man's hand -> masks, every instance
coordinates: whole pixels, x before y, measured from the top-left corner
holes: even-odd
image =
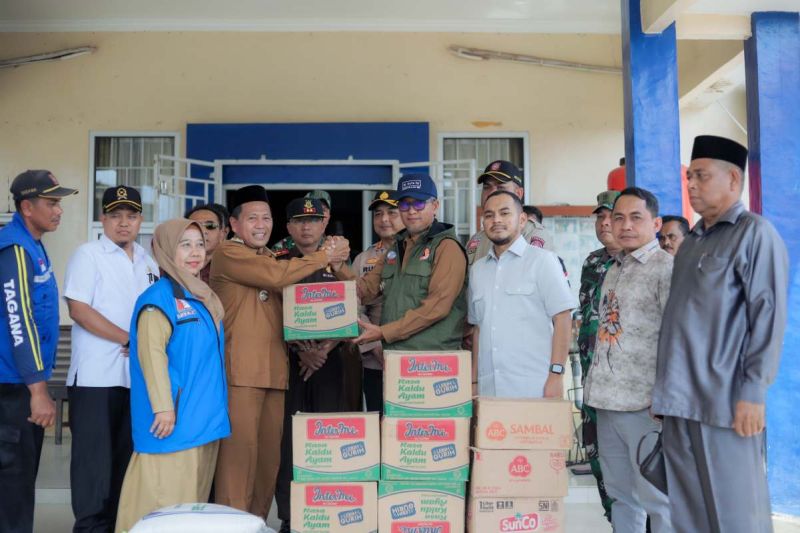
[[[359,327],[362,327],[362,333],[356,338],[352,342],[356,344],[362,344],[382,340],[383,336],[380,326],[378,326],[362,320],[358,320]]]
[[[50,397],[46,382],[42,381],[28,386],[31,393],[30,405],[31,415],[27,420],[31,423],[38,425],[44,428],[50,427],[54,424],[56,412],[54,401]]]
[[[350,256],[350,251],[349,242],[346,238],[338,236],[333,237],[327,237],[323,245],[323,249],[326,253],[330,264],[336,268],[340,267],[342,263],[348,261]]]
[[[753,403],[744,401],[738,401],[736,405],[733,428],[740,437],[750,437],[759,434],[764,430],[765,424],[765,408],[764,404]]]
[[[129,348],[130,342],[130,338],[128,337],[127,341],[121,345],[121,348],[120,355],[124,357],[129,357],[130,347]]]
[[[167,411],[159,412],[155,414],[154,421],[150,429],[150,433],[154,435],[158,439],[163,439],[169,437],[172,433],[174,429],[176,419],[174,410]]]
[[[546,381],[543,392],[543,398],[552,398],[563,399],[564,394],[563,383],[563,375],[550,373]]]

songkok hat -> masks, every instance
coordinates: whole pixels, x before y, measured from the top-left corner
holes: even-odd
[[[267,192],[262,186],[256,185],[249,185],[236,190],[233,196],[233,203],[227,207],[232,211],[243,204],[249,202],[257,201],[269,203]]]
[[[692,160],[701,158],[705,158],[721,160],[731,163],[743,169],[746,167],[748,152],[746,148],[737,142],[723,137],[708,135],[704,135],[695,137],[691,158]]]

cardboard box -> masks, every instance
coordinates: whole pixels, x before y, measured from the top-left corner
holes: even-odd
[[[476,425],[474,446],[483,449],[512,449],[569,450],[573,444],[574,432],[572,414],[572,402],[563,400],[529,399],[508,399],[485,397],[478,397],[476,403]]]
[[[404,481],[380,481],[378,493],[379,532],[384,533],[462,533],[464,529],[465,501],[465,484],[460,482]]]
[[[397,417],[468,417],[472,416],[471,354],[467,351],[435,352],[417,352],[388,351],[384,352],[384,412],[386,416]]]
[[[291,533],[377,533],[377,482],[359,482],[339,483],[335,482],[307,483],[291,482]]]
[[[356,286],[354,281],[339,281],[335,282],[294,284],[283,288],[283,308],[284,340],[298,340],[348,338],[357,337],[359,333],[357,319],[358,304],[356,294]]]
[[[392,480],[428,480],[467,481],[469,474],[469,418],[423,418],[419,419],[383,417],[382,426],[381,479]]]
[[[293,459],[293,480],[298,481],[370,481],[379,479],[380,467],[380,448],[379,413],[296,413],[292,419]]]
[[[540,532],[553,533],[561,533],[565,532],[563,500],[552,498],[470,498],[467,515],[467,532],[472,533]]]
[[[568,491],[568,473],[566,469],[566,452],[562,450],[486,450],[473,448],[472,474],[470,480],[470,495],[476,497],[520,497],[524,498],[543,497],[557,498],[566,496]]]

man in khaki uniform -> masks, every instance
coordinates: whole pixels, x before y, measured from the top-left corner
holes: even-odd
[[[508,161],[499,160],[490,163],[478,178],[478,183],[482,186],[481,199],[481,206],[483,207],[488,197],[497,190],[505,190],[518,196],[520,200],[524,200],[524,192],[522,174],[514,164]],[[522,235],[529,244],[548,250],[553,251],[553,238],[547,229],[539,222],[529,219],[523,227]],[[492,245],[491,241],[487,238],[485,231],[481,230],[470,238],[466,246],[467,254],[470,266],[479,259],[487,255]]]
[[[343,239],[326,241],[319,251],[301,258],[278,262],[266,245],[272,230],[272,216],[266,192],[261,186],[250,186],[237,190],[231,214],[231,225],[236,237],[219,245],[215,253],[209,283],[224,305],[226,368],[228,380],[228,396],[232,435],[221,443],[215,481],[215,501],[266,518],[272,501],[280,459],[280,446],[284,407],[284,397],[288,382],[288,362],[283,339],[281,289],[330,264],[338,264],[349,258],[349,244]]]

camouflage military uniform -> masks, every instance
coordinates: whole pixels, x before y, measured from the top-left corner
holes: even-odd
[[[582,373],[582,381],[586,376],[593,358],[599,319],[599,296],[604,277],[614,260],[603,247],[590,253],[584,262],[582,268],[579,296],[581,325],[578,335],[578,342]],[[606,492],[600,467],[597,446],[596,414],[595,410],[584,403],[582,416],[583,420],[583,443],[589,457],[592,472],[596,479],[605,515],[610,520],[612,499]]]
[[[291,236],[287,236],[276,243],[272,246],[271,250],[277,254],[284,255],[290,250],[296,246]]]

